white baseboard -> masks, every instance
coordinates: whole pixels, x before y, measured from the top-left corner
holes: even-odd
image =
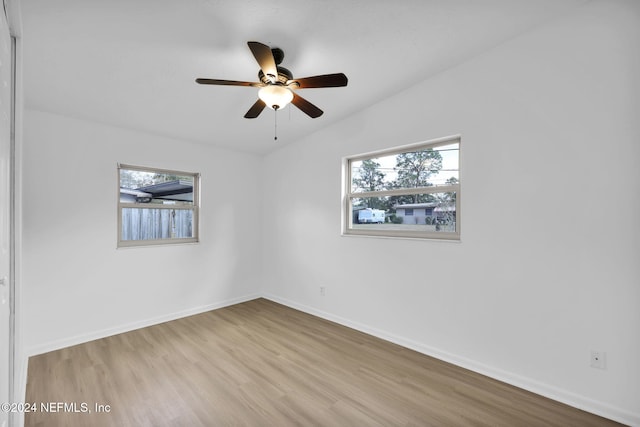
[[[424,344],[348,319],[271,294],[263,294],[264,298],[365,333],[418,352],[475,372],[562,403],[630,426],[640,426],[640,414],[635,414],[544,383],[477,362],[473,360],[458,356]]]
[[[30,348],[26,350],[27,358],[33,356],[75,345],[80,344],[118,334],[127,332],[181,318],[190,316],[221,308],[262,297],[259,293],[235,298],[188,309],[159,316],[114,327],[62,339],[41,344]]]

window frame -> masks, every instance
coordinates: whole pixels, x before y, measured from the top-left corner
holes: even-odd
[[[118,163],[116,168],[117,182],[117,248],[138,247],[199,243],[200,225],[199,227],[200,209],[200,181],[201,177],[200,173],[181,171],[169,169]],[[120,170],[130,170],[183,176],[188,176],[193,178],[193,200],[192,205],[172,205],[154,204],[145,206],[144,204],[138,203],[122,202],[120,196]],[[159,209],[188,210],[192,211],[192,217],[193,237],[183,238],[178,237],[172,238],[137,240],[122,240],[122,228],[123,208],[148,209]]]
[[[461,229],[461,169],[460,165],[462,148],[461,135],[450,136],[366,153],[342,157],[342,208],[341,223],[343,236],[381,237],[390,238],[402,238],[447,241],[460,241]],[[446,185],[359,192],[352,192],[352,162],[374,159],[383,156],[391,156],[423,149],[435,148],[458,143],[458,183]],[[361,229],[353,228],[353,206],[352,199],[375,197],[400,196],[418,194],[449,193],[456,193],[455,207],[456,211],[456,226],[454,232],[436,231],[438,232],[410,230],[379,230],[373,228]]]

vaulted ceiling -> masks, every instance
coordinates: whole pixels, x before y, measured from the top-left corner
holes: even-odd
[[[584,3],[588,0],[306,0],[232,0],[16,0],[20,10],[25,107],[175,138],[257,153],[266,153],[357,112],[442,71],[459,64]],[[306,89],[298,93],[325,111],[321,118],[311,119],[291,105],[278,112],[278,142],[274,142],[274,111],[266,110],[255,120],[242,117],[257,98],[257,87],[202,86],[193,82],[197,77],[257,81],[258,66],[246,44],[252,39],[285,50],[284,65],[297,77],[339,72],[347,74],[350,83],[344,88]]]

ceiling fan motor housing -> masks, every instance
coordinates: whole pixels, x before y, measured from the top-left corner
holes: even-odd
[[[272,82],[270,78],[261,70],[259,71],[258,76],[260,81],[265,84],[279,84],[286,85],[288,81],[292,80],[293,76],[291,71],[281,66],[276,66],[278,74],[276,82]]]

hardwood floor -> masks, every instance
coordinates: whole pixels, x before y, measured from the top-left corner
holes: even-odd
[[[618,424],[353,330],[263,299],[259,299],[233,306],[31,357],[29,363],[26,402],[36,402],[38,411],[25,414],[25,426],[425,426],[605,426]],[[59,412],[42,412],[40,405]]]

